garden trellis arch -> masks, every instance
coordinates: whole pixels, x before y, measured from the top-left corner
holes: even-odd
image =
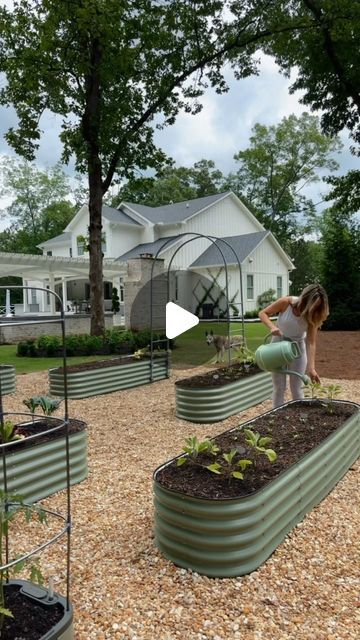
[[[169,301],[170,295],[170,279],[169,277],[173,260],[179,251],[188,244],[200,238],[209,240],[217,249],[222,259],[225,272],[225,287],[226,309],[227,331],[229,342],[231,333],[230,326],[230,321],[229,286],[228,267],[224,252],[218,243],[221,243],[230,250],[234,257],[239,270],[241,315],[241,331],[244,344],[245,346],[245,332],[243,308],[243,294],[242,271],[240,260],[233,247],[224,238],[195,232],[186,232],[177,236],[177,240],[191,235],[176,249],[171,258],[167,270],[167,301]],[[159,341],[153,339],[153,309],[154,305],[153,300],[153,277],[155,262],[159,255],[169,244],[173,242],[174,238],[168,238],[158,249],[154,257],[151,269],[150,284],[150,322],[151,342],[150,346],[151,360],[151,372],[150,379],[153,380],[153,362],[154,344]],[[231,354],[228,350],[229,364],[231,360]],[[167,351],[170,342],[167,339]]]

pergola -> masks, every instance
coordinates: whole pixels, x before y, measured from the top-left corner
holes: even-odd
[[[67,282],[78,279],[89,279],[89,259],[82,257],[76,258],[0,252],[0,277],[13,276],[22,277],[25,287],[30,282],[39,282],[44,289],[49,288],[54,291],[56,285],[61,285],[64,310],[67,308]],[[126,276],[126,263],[115,261],[111,259],[103,259],[103,280],[109,281],[120,290],[120,278]],[[55,296],[50,296],[51,313],[55,313]],[[46,292],[44,292],[40,311],[45,311],[45,300]],[[24,312],[28,311],[28,300],[24,295]]]

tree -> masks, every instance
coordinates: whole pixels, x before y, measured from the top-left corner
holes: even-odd
[[[321,125],[326,133],[333,135],[345,128],[349,130],[357,146],[352,149],[354,154],[359,154],[360,132],[360,79],[358,70],[360,65],[360,1],[338,0],[303,0],[295,3],[287,0],[280,0],[275,7],[270,7],[264,20],[270,22],[274,20],[283,25],[288,24],[289,30],[283,30],[281,34],[273,32],[265,46],[265,51],[275,56],[282,70],[287,76],[294,67],[297,71],[297,76],[291,87],[290,92],[302,91],[302,102],[322,112]],[[336,178],[336,190],[330,194],[329,198],[338,198],[341,192],[346,199],[349,190],[354,195],[355,189],[357,202],[360,200],[360,171],[354,172],[350,179],[343,177]],[[292,29],[300,20],[303,25],[302,30]]]
[[[334,207],[324,213],[321,226],[322,230],[323,253],[322,272],[322,282],[328,293],[331,310],[338,308],[350,311],[360,311],[360,226],[347,214]]]
[[[294,115],[283,118],[278,125],[266,126],[257,122],[252,130],[253,134],[250,138],[250,147],[233,156],[240,166],[236,173],[229,176],[228,183],[242,198],[244,194],[247,201],[251,203],[258,217],[265,227],[273,232],[281,244],[287,247],[291,238],[306,221],[310,222],[315,213],[314,202],[302,194],[303,189],[310,184],[320,180],[319,171],[324,169],[335,170],[338,165],[330,154],[342,147],[338,138],[331,138],[321,133],[318,118],[304,112],[299,118]]]
[[[164,155],[155,145],[153,139],[153,119],[158,114],[160,126],[171,125],[181,109],[194,114],[200,110],[199,98],[210,83],[220,93],[228,90],[221,69],[226,58],[235,69],[237,78],[246,77],[255,72],[257,63],[253,56],[259,43],[270,34],[269,27],[263,24],[263,11],[269,4],[269,0],[197,0],[171,0],[165,1],[141,0],[14,0],[14,10],[2,8],[0,14],[0,71],[5,71],[7,84],[0,92],[0,104],[14,106],[18,117],[17,129],[10,129],[5,137],[14,150],[28,159],[33,159],[40,136],[40,118],[46,108],[63,117],[61,139],[64,145],[63,161],[68,161],[71,155],[75,156],[77,170],[87,174],[89,187],[90,270],[91,302],[91,333],[100,334],[104,329],[101,237],[101,218],[103,198],[117,174],[123,179],[133,176],[135,169],[158,168],[165,160]]]
[[[71,202],[71,189],[68,177],[64,173],[59,164],[52,168],[41,170],[33,164],[10,157],[4,157],[0,162],[3,184],[0,194],[10,196],[12,200],[10,205],[3,210],[1,217],[10,220],[10,226],[0,234],[0,247],[2,251],[29,253],[39,253],[38,245],[42,242],[61,233],[75,214],[74,206]]]
[[[146,204],[150,206],[158,206],[197,198],[221,192],[224,182],[224,176],[215,166],[214,161],[202,159],[189,168],[185,167],[175,167],[174,164],[159,171],[154,178],[137,178],[128,181],[113,200],[112,204],[116,206],[122,201],[130,201]]]
[[[321,281],[322,275],[321,271],[322,257],[322,242],[320,241],[298,237],[291,242],[289,251],[291,259],[295,266],[295,270],[291,271],[290,276],[291,283],[290,286],[290,294],[297,296],[305,286],[312,283]]]

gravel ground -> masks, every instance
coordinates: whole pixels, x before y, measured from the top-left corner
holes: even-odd
[[[75,611],[75,640],[154,640],[174,640],[185,637],[189,640],[270,640],[347,640],[360,638],[359,553],[359,504],[358,491],[359,461],[346,475],[327,498],[298,525],[263,566],[248,576],[230,579],[212,579],[178,568],[162,557],[153,542],[152,472],[161,463],[180,452],[185,436],[212,436],[271,408],[270,400],[214,425],[194,425],[174,417],[174,381],[190,373],[177,370],[170,379],[134,389],[82,400],[70,401],[70,416],[87,421],[89,432],[89,478],[72,489],[72,579],[71,598]],[[5,398],[5,409],[19,410],[23,398],[30,395],[48,393],[47,373],[35,373],[18,377],[18,393]],[[42,555],[43,573],[56,574],[56,588],[63,593],[64,557],[63,543],[56,543]],[[340,398],[360,402],[360,380],[322,380],[323,384],[340,382],[343,390]],[[47,500],[46,504],[59,511],[65,505],[62,492]]]

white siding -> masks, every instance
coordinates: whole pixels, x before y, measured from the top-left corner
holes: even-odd
[[[219,237],[233,236],[257,232],[264,229],[247,211],[242,203],[238,204],[231,195],[208,208],[203,212],[191,218],[184,224],[168,226],[159,229],[159,237],[169,236],[192,232]],[[176,262],[184,268],[186,268],[195,261],[197,257],[203,253],[211,243],[209,240],[202,238],[197,238],[185,246],[177,255]],[[223,261],[219,253],[219,262]],[[190,239],[190,236],[184,240]]]
[[[46,256],[48,255],[48,251],[52,251],[52,256],[57,256],[70,258],[70,249],[71,245],[69,241],[69,243],[65,245],[59,244],[48,246],[49,247],[43,249],[43,255]]]
[[[251,311],[257,308],[257,299],[260,294],[271,288],[275,290],[276,296],[277,280],[277,276],[282,276],[283,291],[282,295],[288,295],[289,279],[289,274],[287,265],[272,244],[270,240],[266,238],[251,255],[252,262],[247,258],[242,265],[243,306],[244,312]],[[228,266],[228,275],[229,301],[235,297],[237,303],[241,302],[239,269],[232,266]],[[219,268],[215,267],[210,270],[210,275],[206,269],[196,269],[195,271],[205,276],[209,279],[209,284],[213,281],[212,277],[218,276]],[[252,299],[247,299],[247,274],[254,275],[254,294]],[[217,280],[220,288],[225,290],[226,282],[225,269],[223,268],[220,275]]]
[[[134,228],[125,226],[123,227],[119,225],[109,225],[109,231],[107,239],[108,246],[107,247],[108,250],[107,257],[117,258],[125,253],[137,245],[142,242],[141,235],[141,228]]]

